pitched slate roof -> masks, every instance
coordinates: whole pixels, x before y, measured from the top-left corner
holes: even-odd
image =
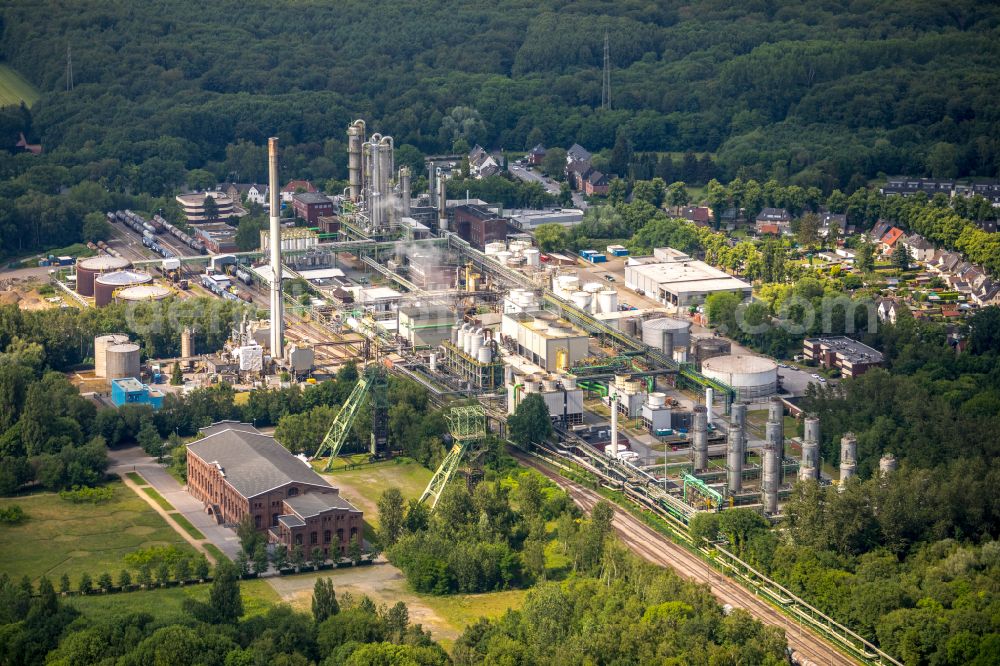
[[[293,455],[271,437],[255,432],[235,428],[230,425],[188,445],[188,451],[210,464],[217,464],[221,469],[227,482],[231,485],[245,498],[250,498],[290,483],[302,483],[328,488],[334,493],[333,487],[304,462]]]
[[[304,519],[314,516],[331,509],[343,509],[360,512],[356,507],[335,492],[310,492],[283,500],[285,504],[293,510],[295,514]]]
[[[592,158],[591,153],[578,144],[574,143],[567,152],[568,158],[572,161],[580,161],[589,162]]]

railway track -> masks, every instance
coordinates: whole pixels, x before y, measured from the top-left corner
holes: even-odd
[[[628,513],[620,509],[615,512],[614,527],[621,541],[639,556],[656,565],[672,568],[683,577],[708,585],[712,593],[723,603],[745,610],[763,623],[784,629],[789,646],[818,664],[829,666],[858,663],[844,655],[816,634],[781,613],[756,595],[712,569],[700,558],[671,541]],[[589,513],[603,497],[589,489],[559,475],[549,467],[526,455],[514,451],[514,456],[521,464],[536,469],[565,490],[578,506]]]

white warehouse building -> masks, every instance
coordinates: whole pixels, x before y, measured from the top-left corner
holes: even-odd
[[[522,312],[504,314],[501,323],[501,333],[505,342],[509,342],[515,352],[549,372],[568,368],[575,362],[589,356],[589,336],[551,314],[535,313],[534,315]]]
[[[750,298],[753,286],[699,260],[685,260],[660,263],[645,263],[637,265],[626,265],[625,270],[626,287],[643,291],[647,295],[662,303],[679,307],[702,304],[710,294],[726,292],[739,294],[743,298]]]

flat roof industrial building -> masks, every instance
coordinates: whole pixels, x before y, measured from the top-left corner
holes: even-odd
[[[625,269],[625,283],[629,288],[640,290],[661,303],[682,307],[703,303],[709,294],[724,292],[735,293],[746,299],[752,295],[752,285],[728,274],[701,261],[688,259],[689,260],[633,265],[627,265]]]

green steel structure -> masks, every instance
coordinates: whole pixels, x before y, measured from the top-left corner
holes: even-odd
[[[388,416],[388,380],[386,370],[381,365],[375,364],[367,367],[338,413],[316,452],[314,459],[327,454],[328,458],[324,471],[329,471],[338,455],[367,396],[372,395],[373,418],[372,437],[370,447],[371,453],[375,455],[385,451],[387,446]]]
[[[717,511],[721,510],[723,503],[723,498],[721,494],[707,485],[700,479],[688,473],[682,474],[683,484],[683,496],[685,501],[689,504],[693,505],[691,499],[688,495],[688,487],[692,487],[694,491],[708,499],[711,507]]]
[[[487,434],[485,409],[480,405],[453,407],[445,416],[449,430],[454,440],[454,444],[434,475],[418,501],[423,502],[432,497],[431,508],[433,510],[443,491],[459,466],[468,449]]]

